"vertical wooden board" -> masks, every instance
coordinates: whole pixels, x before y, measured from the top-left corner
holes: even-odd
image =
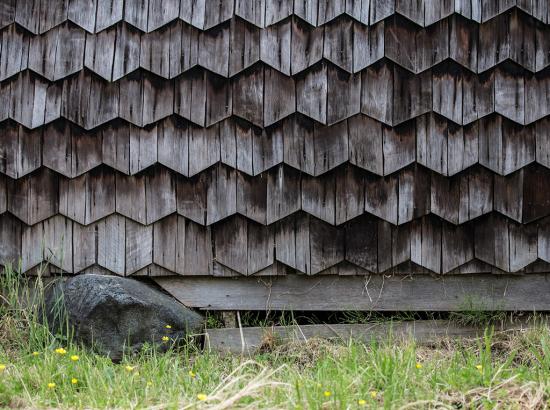
[[[402,224],[429,213],[430,209],[430,201],[431,173],[420,167],[416,167],[403,170],[398,174],[399,181],[398,192],[398,224]]]
[[[510,265],[510,244],[508,222],[506,218],[494,213],[480,221],[474,225],[475,231],[474,230],[475,246],[474,251],[475,257],[489,264],[505,271],[509,271]]]
[[[234,10],[234,0],[221,0],[215,4],[208,3],[208,7],[205,7],[204,26],[204,30],[206,30],[217,25],[222,22],[228,20],[233,16]],[[183,3],[182,6],[182,11],[179,13],[183,12]]]
[[[21,234],[21,250],[20,257],[21,271],[25,272],[38,265],[43,261],[43,223],[39,223],[32,226],[22,225]]]
[[[8,197],[7,208],[9,212],[16,216],[28,225],[33,225],[58,213],[58,201],[59,177],[51,171],[43,168],[38,171],[20,179],[8,181]]]
[[[530,124],[550,114],[550,77],[547,75],[525,75],[525,123]]]
[[[363,25],[368,26],[369,24],[370,0],[346,0],[346,14],[350,15],[355,19],[363,24]]]
[[[241,171],[245,172],[250,175],[254,175],[253,164],[253,157],[254,153],[253,146],[254,135],[258,133],[261,137],[262,129],[254,127],[249,123],[245,121],[235,121],[235,126],[236,156],[236,168]]]
[[[96,22],[95,31],[98,32],[122,20],[123,18],[123,0],[97,0],[97,5]],[[130,7],[129,3],[125,7]]]
[[[503,123],[503,129],[502,133],[503,139],[502,153],[503,157],[502,161],[503,165],[502,173],[506,175],[519,169],[535,160],[535,152],[536,148],[535,135],[535,131],[534,127],[524,127],[506,120]]]
[[[263,28],[265,25],[265,16],[266,0],[235,0],[235,15],[236,15],[253,24],[258,27]]]
[[[174,177],[171,171],[163,167],[157,167],[147,174],[145,178],[146,213],[146,223],[150,224],[166,216],[176,212],[176,189]]]
[[[495,111],[520,124],[525,124],[525,89],[524,78],[497,68],[495,72]]]
[[[126,268],[125,273],[126,276],[130,275],[152,263],[153,237],[153,226],[144,226],[131,220],[127,220],[125,230],[125,257],[126,259],[125,264]]]
[[[417,162],[443,175],[448,175],[448,133],[449,125],[447,121],[440,120],[433,113],[416,118],[416,142]]]
[[[157,126],[142,128],[135,127],[131,125],[129,131],[129,168],[130,174],[135,174],[157,162]]]
[[[161,119],[174,113],[174,83],[170,81],[164,80],[150,76],[145,76],[143,82],[143,124],[145,125],[153,123]]]
[[[221,22],[221,20],[216,22],[208,27],[205,27],[206,13],[210,11],[210,16],[215,16],[222,6],[223,3],[228,3],[225,1],[221,1],[218,7],[206,7],[207,0],[181,0],[179,17],[185,22],[197,28],[206,30],[212,26],[214,26]]]
[[[392,263],[390,264],[395,267],[396,267],[406,262],[411,260],[411,229],[410,224],[396,226],[392,231],[391,258]]]
[[[57,80],[83,69],[85,51],[86,37],[84,30],[66,23],[51,31],[58,31],[57,43],[64,45],[56,47],[54,70],[53,79]],[[106,47],[103,52],[108,56],[109,52]]]
[[[335,203],[336,213],[335,224],[339,225],[356,217],[363,214],[365,207],[364,203],[365,197],[365,191],[364,172],[353,166],[347,164],[335,170],[336,175],[335,188],[336,186],[335,197]]]
[[[109,215],[115,212],[115,200],[116,196],[113,194],[116,188],[115,184],[116,178],[113,172],[105,167],[101,167],[91,171],[85,175],[86,179],[86,193],[85,198],[86,202],[85,215],[85,223],[86,225],[97,221],[104,217]]]
[[[550,259],[550,218],[545,218],[537,224],[538,231],[537,236],[537,254],[540,259],[549,263]]]
[[[339,16],[345,12],[346,4],[346,0],[319,0],[318,20],[317,24],[320,25],[325,24]]]
[[[398,176],[381,177],[377,176],[365,175],[365,211],[394,224],[398,224]]]
[[[417,61],[417,50],[416,39],[419,29],[411,22],[395,14],[392,18],[385,21],[385,32],[384,36],[385,42],[385,56],[389,59],[399,64],[404,69],[408,70],[411,74],[416,72]],[[404,74],[397,73],[399,76]]]
[[[295,18],[292,21],[291,62],[291,72],[293,75],[302,71],[316,63],[322,59],[323,52],[324,32],[324,27],[312,28],[306,23],[299,19]]]
[[[0,28],[7,26],[15,21],[16,7],[16,0],[5,0],[0,6]]]
[[[532,72],[536,70],[536,39],[535,28],[536,24],[531,20],[527,20],[524,15],[516,10],[514,10],[510,13],[509,44],[509,51],[511,60],[515,61],[523,67]]]
[[[213,258],[212,249],[212,237],[210,227],[204,227],[196,224],[190,221],[185,221],[185,227],[186,241],[185,239],[184,261],[183,266],[179,257],[178,262],[177,269],[182,271],[184,275],[208,275],[212,274],[212,262]],[[178,222],[180,227],[183,222],[181,217]]]
[[[273,227],[260,225],[249,221],[247,223],[247,275],[257,274],[264,269],[274,264],[274,251],[275,243]]]
[[[431,212],[454,224],[459,224],[460,189],[460,177],[449,178],[433,172],[431,180]]]
[[[170,56],[170,41],[171,27],[165,26],[159,29],[149,33],[142,35],[140,47],[140,66],[146,70],[150,71],[164,78],[170,78],[170,62],[172,58],[178,56]]]
[[[442,224],[442,273],[447,273],[461,266],[470,261],[474,258],[474,248],[473,225],[468,225],[454,226],[450,224]]]
[[[199,36],[199,49],[198,64],[222,76],[227,77],[229,73],[230,36],[230,29],[228,24],[223,24],[210,30],[201,32]]]
[[[421,72],[449,58],[449,28],[448,19],[444,19],[433,25],[419,31],[416,36],[416,60],[415,64],[416,72]]]
[[[252,167],[253,175],[257,175],[265,171],[278,164],[283,162],[284,150],[284,134],[286,127],[277,124],[276,126],[264,130],[264,132],[254,132],[252,140]]]
[[[494,174],[483,167],[477,167],[469,171],[466,178],[465,176],[462,181],[467,182],[467,188],[461,188],[461,201],[459,217],[459,223],[476,218],[493,210],[494,196]]]
[[[463,100],[462,72],[456,67],[447,65],[442,70],[438,70],[433,73],[433,111],[438,113],[451,120],[457,124],[461,125],[463,118],[463,110],[462,106]]]
[[[73,273],[73,222],[62,216],[58,215],[43,222],[43,245],[44,259],[50,263],[69,273]]]
[[[84,121],[77,122],[86,129],[91,129],[117,117],[119,112],[119,88],[118,83],[107,83],[103,80],[92,77],[90,83],[89,100],[87,104],[84,104],[85,109],[84,114]]]
[[[383,175],[383,140],[382,123],[363,115],[357,115],[348,119],[349,135],[349,159],[351,163],[365,169],[378,175]]]
[[[388,271],[392,266],[392,236],[393,226],[389,223],[382,220],[377,221],[378,229],[377,227],[378,233],[378,267],[377,272],[382,273]]]
[[[236,213],[236,170],[223,166],[219,165],[212,168],[212,179],[207,189],[207,213],[206,224],[209,225]]]
[[[477,50],[479,38],[479,26],[470,24],[466,20],[455,14],[450,20],[449,54],[450,58],[474,72],[477,72],[478,61],[477,63],[478,54]]]
[[[248,273],[247,268],[248,264],[247,253],[248,242],[247,237],[247,222],[244,217],[236,216],[213,226],[213,239],[215,254],[215,260],[236,271],[244,275]]]
[[[546,189],[547,183],[549,177],[547,169],[537,166],[531,166],[521,170],[524,171],[527,183],[524,184],[523,201],[523,218],[521,222],[525,223],[529,223],[546,216],[550,213],[550,192]]]
[[[494,175],[494,209],[499,212],[516,221],[521,223],[523,219],[522,211],[524,207],[523,203],[524,191],[524,185],[529,182],[525,181],[525,173],[523,169],[505,177],[498,175]]]
[[[215,164],[220,161],[220,152],[219,129],[218,125],[215,125],[209,128],[201,128],[194,126],[189,128],[189,176],[192,176]]]
[[[46,112],[46,107],[48,96],[48,83],[38,78],[33,76],[27,71],[21,74],[10,84],[11,90],[11,103],[9,107],[9,117],[28,128],[35,128],[44,124]]]
[[[420,0],[395,0],[395,11],[411,20],[421,26],[424,26],[425,5],[427,2]]]
[[[547,25],[542,24],[538,21],[535,25],[535,39],[536,49],[535,54],[535,71],[541,71],[550,64],[550,54],[548,54],[547,50],[550,49],[550,30]]]
[[[368,26],[355,22],[354,21],[353,28],[353,72],[356,73],[373,64],[384,57],[385,45],[385,39],[384,35],[385,29],[384,22],[381,22],[373,26]]]
[[[173,116],[166,119],[158,124],[157,145],[158,162],[164,165],[182,175],[188,175],[189,167],[189,162],[188,129],[187,124]]]
[[[296,111],[295,85],[293,77],[288,77],[282,74],[277,70],[266,67],[264,71],[264,113],[263,117],[264,121],[264,126],[269,126],[290,115]]]
[[[229,74],[231,77],[250,66],[259,60],[260,56],[260,30],[256,27],[234,17],[230,24],[230,43],[229,66]]]
[[[292,24],[290,18],[284,22],[273,26],[267,27],[260,32],[260,59],[264,62],[287,76],[290,76],[291,64],[291,42]],[[276,6],[277,2],[267,2],[270,10],[272,6]],[[279,1],[278,5],[283,5]]]
[[[232,89],[230,81],[226,79],[207,72],[206,75],[206,102],[205,113],[206,117],[205,124],[208,127],[230,116],[231,116],[233,108],[232,103]]]
[[[296,79],[297,111],[307,116],[324,124],[327,123],[328,86],[327,71],[327,65],[323,63],[311,69]]]
[[[294,0],[294,13],[302,19],[314,26],[317,26],[319,5],[318,4],[319,0]]]
[[[435,2],[431,1],[424,2],[424,25],[428,26],[447,17],[451,15],[456,11],[455,9],[460,0],[444,0]]]
[[[22,253],[21,245],[22,237],[22,229],[21,222],[14,217],[8,214],[0,215],[0,263],[5,266],[10,263],[14,266],[19,263],[19,259]]]
[[[37,66],[36,61],[37,57],[34,52],[35,50],[29,45],[37,43],[36,37],[29,37],[24,31],[20,29],[15,24],[3,30],[1,34],[0,53],[0,82],[26,69],[31,61],[33,64],[33,68]],[[29,55],[31,60],[29,63]]]
[[[535,124],[536,142],[536,162],[550,169],[550,118],[546,118],[539,121]]]
[[[42,2],[40,9],[40,18],[39,33],[41,34],[60,24],[67,19],[68,5],[68,0],[49,0],[46,7],[45,2]]]
[[[147,31],[150,32],[158,28],[163,26],[169,22],[175,19],[179,16],[180,12],[180,0],[164,0],[163,2],[151,1],[150,0],[149,5]]]
[[[285,166],[281,165],[267,172],[267,199],[266,204],[267,208],[266,215],[266,223],[271,224],[297,211],[301,208],[301,177],[300,172]]]
[[[432,100],[431,73],[429,70],[417,75],[414,75],[396,65],[394,66],[393,105],[393,124],[398,124],[430,111],[432,108]]]
[[[66,121],[62,122],[57,122],[49,126],[44,130],[43,139],[44,143],[43,154],[43,164],[48,167],[68,177],[73,177],[72,168],[72,125]]]
[[[124,10],[124,20],[138,29],[143,32],[147,32],[147,24],[149,4],[149,0],[135,0],[131,1],[127,1]]]
[[[20,0],[22,1],[17,1],[15,13],[15,22],[16,22],[34,34],[39,34],[40,14],[40,0]]]
[[[256,67],[251,70],[238,76],[233,82],[233,114],[251,122],[253,124],[261,127],[264,123],[263,115],[264,97],[264,73],[262,67]]]
[[[302,209],[306,212],[331,224],[334,225],[336,221],[336,180],[334,172],[320,177],[313,177],[304,175],[302,178]]]
[[[267,27],[280,21],[291,15],[293,12],[294,0],[281,0],[277,1],[270,1],[266,2],[265,7],[265,26]]]
[[[441,247],[442,243],[442,222],[434,218],[428,218],[426,217],[422,219],[421,227],[422,235],[421,255],[422,259],[420,265],[436,273],[441,273],[442,249]]]
[[[511,222],[509,225],[510,251],[510,263],[509,272],[515,272],[526,267],[537,260],[538,254],[538,241],[537,228],[536,224],[524,225],[516,224]]]
[[[296,241],[297,232],[295,229],[297,215],[295,214],[279,221],[275,226],[275,256],[276,260],[284,264],[293,268],[296,268],[297,255],[296,254],[297,250]]]
[[[81,176],[73,179],[61,178],[59,182],[59,207],[58,212],[63,215],[81,224],[86,224],[86,207],[87,203],[86,199],[87,189],[87,176]]]
[[[380,21],[390,16],[394,13],[395,9],[395,4],[393,1],[381,0],[371,0],[370,5],[370,24],[372,25],[379,21]]]
[[[247,176],[245,173],[237,172],[237,195],[236,199],[237,207],[236,209],[238,213],[261,224],[266,224],[267,202],[267,176],[262,175],[255,177]]]
[[[135,73],[124,77],[118,82],[120,87],[120,105],[119,116],[133,124],[139,126],[143,126],[143,81],[141,73]]]
[[[387,127],[383,127],[383,144],[384,166],[384,175],[388,175],[400,169],[413,162],[414,162],[416,153],[415,128],[414,122],[410,122],[393,128]]]
[[[97,4],[97,0],[69,0],[68,9],[68,19],[84,29],[89,33],[93,33],[95,31],[96,21]]]
[[[206,225],[207,199],[207,188],[211,182],[211,172],[204,172],[191,178],[185,178],[181,176],[178,176],[176,182],[177,212],[185,217],[194,221],[199,224]]]
[[[198,70],[193,70],[177,79],[174,86],[175,90],[174,109],[175,113],[199,125],[204,126],[205,122],[207,90],[206,83],[205,72]]]
[[[361,86],[361,79],[360,75],[351,75],[329,65],[327,72],[327,124],[332,124],[345,119],[360,112]]]
[[[96,225],[92,225],[84,226],[77,223],[73,223],[73,273],[80,273],[87,268],[96,264],[96,243],[97,229]]]
[[[201,37],[201,32],[193,27],[178,20],[176,23],[170,25],[170,73],[170,78],[173,78],[193,67],[198,64],[202,54]],[[221,47],[220,41],[215,42],[216,47],[220,46],[218,51],[220,55],[225,57],[218,58],[210,55],[212,59],[216,58],[216,61],[220,61],[221,66],[217,64],[216,69],[225,68],[223,72],[227,75],[227,63],[229,48],[228,43],[225,48]],[[204,44],[208,43],[207,50],[212,51],[210,42],[205,40]],[[226,33],[228,29],[219,28]]]
[[[2,159],[0,162],[0,171],[13,178],[17,179],[27,174],[40,167],[42,160],[42,129],[31,131],[19,125],[15,126],[4,126],[4,134],[0,148],[0,155]]]
[[[34,71],[50,80],[54,80],[55,63],[56,51],[59,40],[59,28],[56,28],[41,36],[34,36],[30,38],[28,52],[28,68]],[[4,31],[3,36],[2,58],[4,66],[4,58],[11,55],[12,59],[12,63],[4,69],[8,73],[14,70],[13,62],[21,59],[22,48],[17,47],[18,43],[23,44],[22,34],[17,35],[16,26],[14,26],[8,30]],[[7,47],[4,45],[5,37],[9,35],[12,47]]]
[[[448,175],[453,175],[473,165],[478,162],[479,155],[478,152],[478,123],[471,124],[473,125],[462,127],[449,125],[447,139],[447,157]]]
[[[71,152],[71,174],[77,176],[89,171],[98,166],[102,163],[102,136],[99,131],[87,132],[74,126],[72,131]]]
[[[3,175],[0,175],[0,215],[6,212],[7,210],[7,183],[8,179]]]
[[[349,18],[337,20],[325,25],[325,37],[324,42],[323,57],[349,73],[353,71],[353,47],[354,43],[353,32],[353,20]]]
[[[494,70],[487,73],[476,75],[464,73],[462,78],[463,86],[463,100],[462,104],[463,110],[463,124],[468,124],[474,121],[495,112]]]
[[[314,175],[320,175],[337,166],[345,162],[349,159],[348,148],[348,129],[346,120],[331,126],[326,126],[315,124],[314,131],[314,160],[315,162]]]
[[[170,271],[176,272],[176,266],[178,257],[181,249],[182,257],[185,244],[185,230],[180,234],[179,230],[178,217],[177,215],[171,215],[156,222],[153,226],[153,263],[157,264]],[[182,243],[179,242],[183,239]]]
[[[126,174],[130,174],[130,126],[117,123],[111,123],[101,130],[102,142],[102,153],[103,163],[113,168]]]
[[[311,270],[307,274],[316,274],[333,266],[344,260],[345,246],[345,229],[332,226],[315,218],[311,218],[309,228],[311,260]]]
[[[314,136],[314,122],[308,118],[299,115],[283,121],[280,125],[283,129],[284,162],[298,169],[311,175],[315,174],[315,159]]]
[[[145,179],[145,175],[138,175],[128,176],[120,174],[116,174],[116,212],[143,224],[147,224],[146,215],[146,200]]]
[[[388,125],[393,125],[393,108],[394,104],[393,77],[393,71],[390,65],[386,63],[382,63],[369,67],[362,72],[361,112]]]
[[[112,71],[112,80],[116,81],[124,77],[139,67],[141,35],[138,31],[123,23],[116,26],[115,46]],[[121,103],[121,112],[123,107]],[[122,84],[121,86],[121,94],[122,92]]]

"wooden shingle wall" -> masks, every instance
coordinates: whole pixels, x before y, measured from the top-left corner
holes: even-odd
[[[100,270],[120,275],[245,275],[407,273],[471,273],[550,272],[550,1],[541,0],[107,0],[0,0],[0,263],[21,259],[22,271],[30,271],[48,259],[53,269],[73,273]]]

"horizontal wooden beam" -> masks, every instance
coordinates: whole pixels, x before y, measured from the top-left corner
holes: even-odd
[[[249,277],[231,278],[171,276],[153,278],[158,284],[187,306],[201,309],[218,310],[273,310],[318,311],[374,310],[379,311],[462,311],[467,310],[550,311],[550,274],[532,273],[523,275],[474,274],[432,276],[428,275],[356,276],[315,276],[289,275],[277,277]]]
[[[352,339],[367,343],[373,340],[382,341],[387,340],[391,337],[395,340],[413,339],[418,344],[431,343],[440,338],[469,338],[482,336],[485,328],[481,326],[462,326],[454,322],[445,320],[422,320],[420,321],[390,322],[362,324],[328,324],[272,327],[225,328],[207,330],[205,347],[211,350],[223,352],[252,354],[262,347],[268,347],[273,344],[295,341],[306,341],[312,338],[335,339],[346,341]],[[514,323],[507,321],[495,325],[495,330],[499,331],[528,328],[532,326],[525,322]]]

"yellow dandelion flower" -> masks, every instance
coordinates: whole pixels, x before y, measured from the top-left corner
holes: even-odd
[[[6,369],[6,365],[4,364],[0,364],[0,373],[1,373]]]
[[[35,357],[40,355],[41,354],[37,351],[33,351],[32,353],[33,357],[34,355]]]
[[[64,355],[68,352],[62,347],[55,349],[55,353],[56,353],[60,355]]]
[[[163,336],[162,339],[163,342],[167,342],[171,339],[167,336]]]
[[[475,366],[477,370],[481,371],[483,368],[484,367],[480,364],[479,364]]]
[[[197,395],[197,399],[200,401],[206,401],[208,397],[207,395],[203,393],[200,393]]]
[[[79,360],[79,356],[77,355],[73,355],[70,357],[71,361],[74,361],[75,362]]]
[[[166,329],[171,329],[172,327],[172,326],[168,324],[166,325],[165,326]]]
[[[365,406],[367,402],[365,401],[367,400],[361,399],[358,400],[358,405],[361,406]]]
[[[47,387],[50,389],[54,389],[56,387],[56,383],[51,382],[47,384]]]
[[[376,392],[378,391],[371,391],[370,394],[371,398],[374,398],[372,399],[376,398],[378,393]]]
[[[125,370],[128,372],[133,372],[135,368],[134,366],[127,365],[126,367],[125,365]]]
[[[323,393],[325,397],[330,397],[332,393],[329,391],[324,391],[324,393]]]
[[[196,374],[191,370],[190,369],[188,373],[191,378],[195,378],[196,376]]]
[[[72,384],[74,385],[78,384],[78,379],[76,378],[72,378],[71,381]]]
[[[421,369],[422,368],[422,364],[418,362],[417,361],[416,366],[417,369]]]

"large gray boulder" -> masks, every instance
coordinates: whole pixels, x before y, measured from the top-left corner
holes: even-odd
[[[188,335],[202,332],[204,320],[203,316],[187,308],[170,296],[152,286],[134,279],[96,274],[84,274],[68,278],[63,281],[57,281],[46,295],[46,316],[50,325],[63,329],[63,318],[67,319],[76,339],[115,360],[120,360],[124,352],[138,352],[145,343],[154,344],[163,349],[170,345],[187,339]],[[168,342],[161,340],[165,336],[171,338]]]

